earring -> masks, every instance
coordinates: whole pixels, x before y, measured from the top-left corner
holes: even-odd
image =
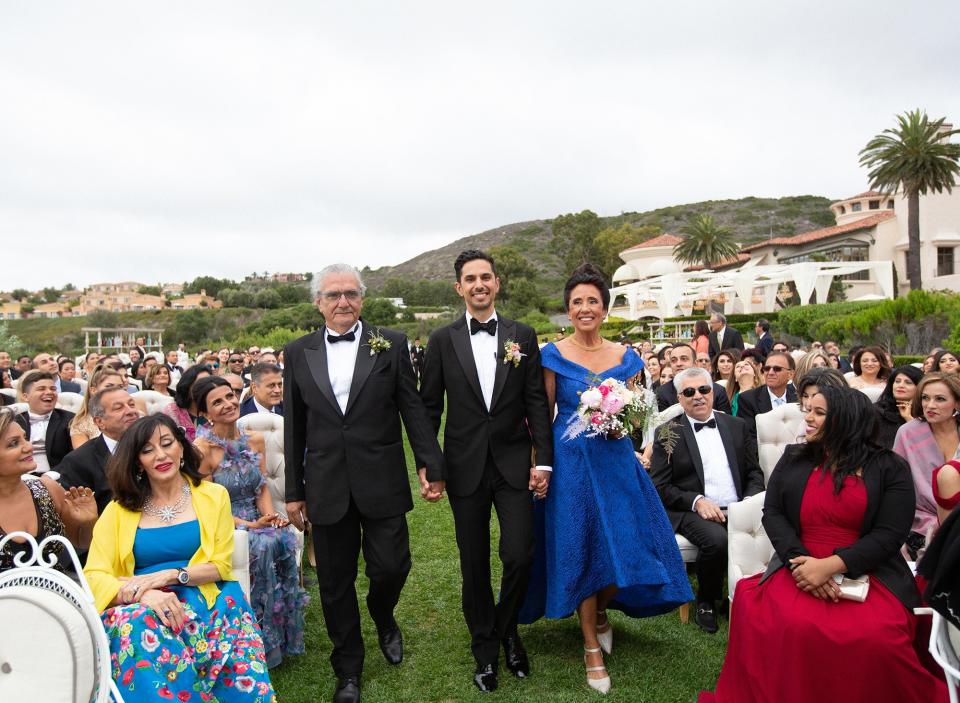
[[[136,475],[137,480],[143,480],[144,474],[144,469],[140,468]]]
[[[179,468],[182,471],[184,468],[185,464],[185,460],[182,456],[181,458]]]

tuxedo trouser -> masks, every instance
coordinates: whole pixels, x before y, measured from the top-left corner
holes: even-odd
[[[379,631],[394,625],[394,610],[411,567],[407,521],[405,515],[374,519],[362,516],[351,498],[347,512],[341,520],[331,525],[311,525],[321,601],[328,634],[333,645],[330,662],[337,677],[361,674],[363,668],[364,650],[355,584],[358,573],[358,559],[361,549],[366,563],[365,572],[370,582],[366,605]]]
[[[723,578],[727,571],[728,541],[726,524],[706,520],[692,510],[682,516],[676,531],[697,547],[699,552],[695,567],[698,584],[697,602],[710,602],[712,608],[722,598]]]
[[[454,520],[462,577],[462,607],[471,638],[471,650],[478,665],[497,664],[499,657],[500,640],[515,630],[518,611],[526,594],[534,553],[534,538],[531,494],[527,489],[519,490],[509,485],[497,469],[489,454],[483,476],[477,489],[469,496],[449,495]],[[491,584],[490,553],[490,527],[491,507],[495,507],[500,528],[499,556],[503,567],[499,602],[495,602]]]

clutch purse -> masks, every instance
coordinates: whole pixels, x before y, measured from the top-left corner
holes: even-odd
[[[857,579],[850,578],[838,573],[832,577],[834,581],[840,588],[840,598],[863,603],[866,599],[869,591],[870,583],[869,576],[865,575]]]

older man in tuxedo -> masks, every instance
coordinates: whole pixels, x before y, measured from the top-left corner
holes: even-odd
[[[283,377],[286,497],[289,519],[301,529],[306,518],[312,525],[321,603],[332,647],[331,664],[338,679],[333,703],[359,702],[364,650],[355,585],[361,548],[370,582],[367,606],[378,631],[379,647],[390,664],[400,664],[403,656],[402,634],[393,614],[411,565],[406,514],[412,507],[400,419],[428,480],[442,486],[444,475],[443,457],[420,398],[404,334],[371,326],[360,320],[365,289],[358,271],[345,263],[329,266],[315,276],[316,302],[325,319],[325,328],[287,344]]]
[[[675,531],[699,548],[696,570],[699,586],[695,619],[701,629],[712,633],[718,631],[714,607],[722,595],[723,576],[727,568],[727,537],[725,509],[731,504],[763,490],[763,476],[759,466],[755,441],[742,420],[713,410],[710,397],[714,392],[709,372],[699,368],[688,368],[673,378],[684,414],[670,421],[669,433],[658,432],[654,447],[650,475],[657,488]],[[667,433],[677,440],[671,444],[667,439]]]

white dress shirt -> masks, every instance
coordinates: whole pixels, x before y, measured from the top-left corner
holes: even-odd
[[[258,413],[264,413],[273,414],[274,412],[273,408],[268,408],[261,405],[254,397],[254,404],[256,409]],[[328,345],[328,351],[330,346],[337,346],[335,345]],[[341,342],[337,344],[344,344],[344,342]]]
[[[695,510],[696,503],[700,498],[705,497],[719,506],[724,508],[739,500],[725,448],[718,428],[703,427],[696,432],[694,423],[701,423],[687,414],[686,419],[694,430],[694,434],[700,453],[704,476],[704,494],[694,500],[691,510]],[[713,412],[704,422],[716,419]]]
[[[785,386],[782,396],[777,396],[766,386],[771,402],[771,407],[774,409],[786,403],[787,388]]]
[[[722,343],[726,328],[725,326],[718,330],[717,333],[718,349],[722,349]]]
[[[484,331],[470,335],[470,340],[483,398],[488,412],[491,408],[498,358],[498,334],[491,335]],[[498,319],[495,312],[486,320],[478,320],[478,322],[487,322]],[[468,311],[466,314],[468,334],[472,317]]]
[[[35,473],[45,473],[49,471],[50,467],[45,448],[46,444],[45,438],[52,412],[44,415],[39,415],[32,412],[28,412],[28,416],[30,425],[30,440],[32,447],[32,453],[36,466]]]
[[[361,341],[362,327],[358,321],[349,331],[354,332],[356,338],[352,341],[342,341],[332,344],[326,338],[331,335],[339,335],[334,331],[326,328],[325,340],[329,378],[338,404],[344,414],[347,407],[356,359]]]
[[[103,438],[104,442],[108,449],[111,455],[114,454],[119,441],[111,438],[105,434],[100,434]]]

